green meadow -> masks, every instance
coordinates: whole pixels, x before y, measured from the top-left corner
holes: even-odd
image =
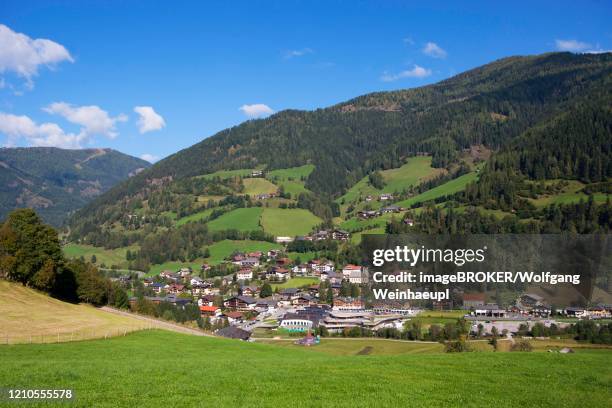
[[[294,277],[282,283],[272,283],[271,285],[273,289],[280,288],[278,289],[289,288],[299,288],[304,286],[308,286],[318,284],[320,280],[316,277]]]
[[[85,260],[90,261],[93,254],[96,256],[96,265],[104,264],[108,267],[115,265],[120,267],[127,266],[126,255],[127,250],[136,251],[138,250],[138,246],[124,247],[111,250],[89,245],[73,244],[68,244],[63,247],[63,252],[67,258],[80,258],[82,255]]]
[[[260,207],[253,207],[251,208],[237,208],[209,222],[208,225],[209,230],[214,231],[235,229],[241,231],[252,231],[261,229],[259,222],[260,217],[264,209]]]
[[[260,194],[269,194],[276,193],[278,189],[276,185],[267,180],[263,178],[244,178],[243,181],[244,189],[243,193],[252,196]]]
[[[308,234],[315,226],[321,224],[322,220],[307,210],[303,209],[293,209],[265,208],[261,217],[261,224],[265,232],[277,236],[287,236],[291,237]]]
[[[314,165],[306,165],[285,169],[274,170],[266,173],[266,177],[272,181],[278,186],[282,186],[286,193],[290,193],[293,198],[295,198],[301,193],[309,191],[305,187],[305,182],[301,180],[306,179],[314,169]]]
[[[370,354],[367,343],[377,347],[375,342],[350,345],[350,354],[345,354],[343,345],[324,338],[321,345],[306,349],[291,345],[281,346],[193,336],[161,331],[145,331],[111,339],[54,344],[0,346],[0,383],[6,388],[49,389],[73,389],[76,397],[70,405],[76,407],[199,406],[233,407],[238,406],[261,407],[360,407],[393,406],[436,407],[607,407],[612,400],[612,353],[608,350],[581,350],[573,354],[537,352],[529,353],[502,353],[482,352],[451,354],[436,352],[439,346],[432,344],[430,353],[418,353],[408,345],[404,352]],[[9,406],[33,406],[30,402],[16,402]]]
[[[437,198],[457,193],[464,190],[467,185],[477,179],[478,173],[474,171],[463,175],[447,182],[401,202],[395,203],[396,205],[404,207],[409,207],[414,204],[420,203],[433,200]]]
[[[207,218],[212,213],[214,209],[213,208],[209,208],[199,212],[183,217],[176,221],[175,226],[179,227],[189,222],[193,222],[201,220]]]

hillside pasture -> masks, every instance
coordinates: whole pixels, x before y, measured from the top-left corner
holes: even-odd
[[[111,250],[99,247],[95,247],[90,245],[78,244],[71,243],[64,246],[63,251],[67,258],[80,258],[81,256],[87,261],[91,260],[92,255],[96,255],[96,265],[99,266],[103,263],[106,267],[110,267],[113,265],[120,267],[127,267],[126,253],[128,249],[133,252],[138,251],[138,246],[123,247]]]
[[[415,204],[421,203],[433,200],[440,197],[451,195],[464,190],[469,183],[477,180],[478,173],[475,171],[463,175],[447,182],[401,202],[395,203],[397,205],[403,207],[410,207]]]
[[[304,209],[292,209],[270,208],[265,208],[261,217],[261,223],[265,232],[277,236],[286,236],[293,237],[308,234],[316,226],[322,223],[321,219],[313,214],[309,211]]]
[[[243,193],[248,195],[253,196],[261,194],[272,194],[277,192],[278,186],[263,178],[244,178],[243,181],[244,189]]]
[[[85,304],[75,304],[64,302],[18,284],[0,280],[0,344],[57,342],[72,341],[103,337],[113,335],[122,335],[127,332],[144,329],[147,325],[142,321],[132,318],[109,313]]]
[[[258,207],[252,207],[250,208],[238,208],[224,214],[208,223],[209,230],[213,231],[228,230],[249,231],[260,230],[260,218],[264,208]]]
[[[214,210],[214,208],[209,208],[202,211],[183,217],[179,219],[175,222],[175,226],[178,227],[190,222],[194,222],[199,221],[208,217]]]

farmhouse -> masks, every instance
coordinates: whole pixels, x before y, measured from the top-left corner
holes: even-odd
[[[364,309],[364,302],[360,299],[348,297],[338,297],[333,300],[333,310],[338,311],[358,311]]]
[[[250,338],[251,334],[250,332],[239,328],[234,326],[230,326],[220,329],[215,332],[215,335],[222,337],[233,339],[237,339],[241,340],[246,341]]]
[[[255,299],[249,296],[234,296],[226,300],[225,300],[223,304],[225,308],[232,310],[244,311],[253,310],[256,304],[257,303]]]
[[[236,277],[237,281],[252,280],[253,278],[253,272],[251,268],[247,267],[246,268],[242,268],[237,272]]]
[[[469,309],[476,308],[485,304],[485,293],[463,293],[463,309]]]
[[[308,276],[311,270],[310,269],[307,264],[301,264],[293,267],[292,271],[295,277],[296,276]]]
[[[219,317],[221,314],[221,309],[218,307],[205,305],[207,306],[200,306],[200,310],[202,317],[207,317],[205,316],[212,317]]]

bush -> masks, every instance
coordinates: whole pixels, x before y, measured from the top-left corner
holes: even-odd
[[[529,352],[533,351],[533,347],[530,342],[525,340],[521,340],[514,343],[511,347],[511,351],[524,352]]]

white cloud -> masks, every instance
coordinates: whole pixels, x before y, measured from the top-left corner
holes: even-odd
[[[268,106],[264,104],[255,104],[247,105],[245,104],[238,109],[243,112],[247,117],[252,118],[258,118],[267,116],[275,112]]]
[[[555,39],[555,41],[557,50],[561,51],[565,51],[576,52],[583,51],[587,49],[592,47],[591,44],[572,39],[568,40]]]
[[[80,148],[83,141],[87,139],[87,135],[82,132],[78,134],[70,133],[65,133],[56,123],[44,123],[40,125],[37,124],[27,116],[23,115],[19,116],[0,112],[0,133],[4,134],[8,137],[7,146],[14,146],[19,139],[24,138],[30,146],[49,146],[65,148]]]
[[[425,54],[434,58],[446,58],[447,54],[447,52],[435,43],[433,42],[427,42],[424,47],[422,51]]]
[[[290,59],[296,57],[300,57],[308,54],[312,54],[314,51],[310,48],[303,48],[303,49],[287,51],[284,56],[286,59]]]
[[[13,72],[26,80],[26,84],[29,88],[33,88],[33,83],[32,78],[38,74],[38,70],[40,66],[46,66],[52,68],[57,64],[64,61],[74,62],[74,60],[66,48],[60,44],[47,39],[33,39],[24,34],[15,32],[5,25],[0,24],[0,73],[9,72]]]
[[[57,114],[63,117],[70,122],[82,126],[81,132],[88,136],[96,134],[100,134],[112,139],[119,136],[115,126],[117,122],[123,122],[127,121],[127,116],[122,114],[112,118],[108,113],[96,105],[84,106],[76,106],[63,102],[56,102],[42,109],[51,114]]]
[[[135,106],[134,110],[139,116],[137,123],[140,133],[143,134],[147,132],[159,130],[163,128],[166,124],[164,118],[160,115],[150,106]]]
[[[159,157],[151,154],[145,153],[140,156],[140,158],[151,163],[153,163],[159,160]]]
[[[415,64],[412,70],[405,70],[395,74],[384,73],[381,77],[381,80],[385,82],[390,82],[405,78],[423,78],[431,75],[431,70],[422,67]]]
[[[405,44],[410,45],[414,45],[415,42],[414,41],[411,37],[407,37],[402,40]]]

